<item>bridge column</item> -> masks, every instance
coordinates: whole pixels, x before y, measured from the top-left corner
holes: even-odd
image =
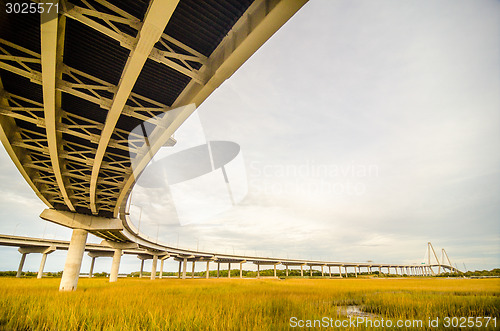
[[[228,278],[231,278],[231,263],[228,263]]]
[[[243,262],[240,262],[240,280],[242,277],[242,266]]]
[[[257,278],[260,278],[260,264],[257,264]]]
[[[122,249],[115,249],[114,251],[111,269],[110,273],[109,282],[116,282],[118,277],[119,269],[122,253]]]
[[[379,275],[383,275],[382,268],[383,267],[379,266]]]
[[[178,276],[179,280],[181,278],[181,274],[182,260],[179,260],[179,265]]]
[[[144,260],[144,259],[141,260],[141,264],[139,278],[142,278],[143,276]]]
[[[217,278],[219,278],[220,274],[220,262],[217,262]]]
[[[41,279],[42,278],[45,264],[46,263],[47,255],[55,251],[55,250],[56,249],[51,247],[42,253],[42,257],[39,269],[37,276],[37,279]]]
[[[303,265],[301,264],[300,268],[301,266],[301,277],[304,277],[303,272]]]
[[[89,274],[89,278],[92,278],[93,277],[93,273],[95,262],[96,257],[95,256],[93,257],[92,258]]]
[[[342,277],[342,272],[340,264],[338,267],[339,269],[339,275],[341,279]]]
[[[277,277],[276,268],[276,264],[274,264],[274,277],[276,278]]]
[[[286,265],[286,277],[288,277],[288,265]]]
[[[207,261],[206,268],[206,279],[209,279],[209,265],[210,261]]]
[[[26,256],[29,253],[22,253],[22,255],[18,269],[16,276],[17,278],[21,277],[22,270],[25,262]]]
[[[358,267],[354,266],[355,275],[356,279],[358,277],[358,273],[357,268]]]
[[[156,255],[153,255],[152,266],[150,278],[151,280],[155,280],[156,276],[157,264],[158,259],[158,255],[154,254]]]
[[[322,264],[321,268],[321,272],[323,278],[324,276],[324,267]]]
[[[345,276],[347,279],[348,277],[348,273],[347,266],[344,266]]]
[[[187,263],[187,258],[184,258],[183,261],[182,279],[186,279],[186,275]]]
[[[162,258],[160,261],[160,271],[159,278],[162,279],[163,277],[164,261],[166,259]]]
[[[192,273],[191,278],[194,279],[195,269],[195,260],[193,260],[192,263]]]
[[[312,265],[310,265],[310,277],[312,277],[313,273],[312,269]]]
[[[87,230],[79,229],[73,229],[73,231],[67,255],[65,265],[63,272],[59,290],[62,291],[71,291],[76,290],[83,257],[85,250],[86,242],[88,234]]]
[[[329,266],[329,277],[331,278],[332,277],[331,272],[331,266]]]

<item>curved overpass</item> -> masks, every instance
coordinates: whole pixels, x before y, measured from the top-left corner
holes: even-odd
[[[306,0],[207,0],[202,2],[194,0],[55,0],[51,1],[35,1],[45,8],[44,13],[27,14],[0,12],[0,138],[11,159],[32,189],[48,208],[40,214],[42,218],[73,229],[60,290],[75,290],[88,232],[107,240],[107,245],[115,250],[112,274],[118,272],[119,260],[123,249],[140,248],[155,256],[173,254],[184,261],[201,258],[253,261],[257,263],[278,263],[327,265],[327,262],[274,259],[223,255],[180,250],[152,242],[135,230],[126,213],[127,200],[136,180],[157,151],[163,146],[176,143],[171,136],[199,105],[305,4]]]

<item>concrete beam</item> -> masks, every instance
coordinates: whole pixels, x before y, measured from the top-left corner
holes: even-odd
[[[49,254],[55,251],[56,250],[55,246],[51,246],[44,251],[42,253],[42,257],[39,269],[37,276],[37,279],[41,279],[43,276],[44,267],[46,262],[47,256]]]
[[[113,256],[112,265],[110,273],[109,282],[116,282],[118,277],[120,263],[122,254],[123,254],[121,249],[115,249]]]
[[[184,258],[183,261],[182,279],[186,279],[186,275],[187,263],[187,258]]]
[[[67,255],[64,269],[61,281],[59,291],[72,291],[76,290],[83,256],[85,249],[88,232],[82,229],[74,229],[72,235],[70,244]]]
[[[92,278],[93,276],[93,272],[95,263],[95,259],[97,258],[96,256],[92,256],[92,258],[89,274],[89,278]],[[90,257],[90,254],[89,255]]]
[[[157,267],[158,255],[154,255],[153,258],[152,264],[152,268],[151,272],[150,279],[153,280],[156,278],[156,271]]]
[[[22,270],[25,262],[26,256],[29,253],[22,253],[22,255],[18,269],[16,276],[17,278],[21,277]]]
[[[97,201],[97,182],[105,153],[119,119],[135,84],[155,44],[161,37],[179,1],[180,0],[152,0],[146,13],[144,19],[141,29],[138,34],[135,49],[130,52],[128,59],[121,76],[110,110],[108,111],[104,127],[101,132],[100,138],[92,167],[90,186],[90,205],[92,213],[97,214],[98,210]]]
[[[123,225],[121,220],[117,218],[107,218],[89,215],[74,213],[67,211],[60,211],[52,209],[45,209],[40,215],[41,218],[48,221],[67,227],[74,229],[80,229],[88,231],[119,231],[123,230]]]

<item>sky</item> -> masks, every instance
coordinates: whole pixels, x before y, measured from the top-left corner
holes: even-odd
[[[421,263],[425,258],[427,242],[431,241],[439,258],[443,247],[453,263],[461,270],[490,269],[500,266],[500,1],[339,1],[313,0],[308,3],[207,99],[175,134],[176,147],[162,149],[155,159],[157,165],[173,156],[209,141],[226,141],[238,144],[240,148],[225,168],[235,203],[228,202],[227,189],[219,168],[182,183],[168,185],[168,195],[138,184],[134,190],[130,210],[134,225],[151,238],[175,247],[223,253],[337,261],[396,263]],[[45,207],[28,187],[4,149],[0,149],[0,233],[69,240],[72,231],[41,220],[38,216]],[[16,270],[20,255],[14,248],[1,247],[0,270]],[[47,258],[46,271],[62,270],[66,252],[55,252]],[[140,263],[133,255],[122,258],[121,273],[138,270]],[[25,270],[37,270],[41,257],[33,253],[26,259]],[[94,270],[110,272],[111,258],[100,258]],[[165,269],[175,271],[178,266],[169,260]],[[86,256],[81,270],[89,269],[90,259]],[[177,218],[171,215],[173,204],[177,209]],[[98,238],[91,236],[88,241],[99,242]]]

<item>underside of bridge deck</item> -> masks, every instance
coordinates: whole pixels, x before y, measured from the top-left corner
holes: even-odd
[[[123,242],[130,240],[114,223],[125,221],[120,216],[136,180],[154,155],[163,146],[172,144],[172,134],[206,98],[229,77],[308,0],[52,0],[36,2],[45,8],[43,13],[14,13],[0,12],[0,139],[14,163],[32,189],[48,208],[45,219],[76,229],[74,236],[82,239],[89,231],[110,241]],[[75,257],[74,262],[66,263],[65,273],[76,273],[66,268],[80,268]],[[67,223],[68,213],[75,214],[74,219],[82,222]],[[83,249],[69,250],[74,255],[83,254]],[[99,220],[99,227],[93,227],[93,220]],[[102,226],[108,220],[110,227]]]

